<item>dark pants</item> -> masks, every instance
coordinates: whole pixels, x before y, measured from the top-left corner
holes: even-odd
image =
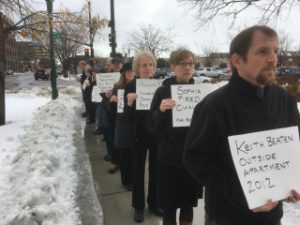
[[[112,155],[113,143],[113,137],[112,132],[110,127],[103,127],[102,130],[103,135],[106,145],[107,150],[107,154]]]
[[[118,148],[120,149],[115,148],[118,150],[119,154],[119,160],[120,170],[122,185],[126,186],[132,184],[132,156],[131,149],[129,148]]]
[[[143,209],[145,206],[145,193],[144,184],[145,164],[147,153],[148,148],[149,150],[149,166],[148,170],[149,172],[148,189],[148,193],[147,202],[149,207],[157,207],[157,186],[156,181],[157,175],[156,177],[157,171],[157,140],[154,135],[148,134],[142,137],[138,138],[136,145],[133,148],[132,154],[133,156],[133,181],[132,202],[132,206],[136,209]]]
[[[205,216],[205,220],[204,224],[207,225],[235,225],[230,223],[231,222],[221,221],[217,220],[216,222],[215,218],[214,220],[211,215],[208,215],[210,214],[206,212]],[[280,220],[276,225],[281,225],[281,224]],[[270,224],[260,224],[263,225],[272,225]]]
[[[163,225],[176,225],[176,214],[177,208],[164,208],[163,221]],[[193,207],[188,207],[184,208],[180,208],[180,212],[179,219],[180,221],[184,221],[188,223],[191,223],[193,220]]]
[[[95,122],[96,104],[92,102],[91,93],[91,91],[89,90],[84,90],[83,93],[83,99],[86,109],[87,115],[88,113],[88,118],[90,122]]]

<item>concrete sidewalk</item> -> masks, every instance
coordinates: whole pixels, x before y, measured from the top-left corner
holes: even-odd
[[[110,162],[106,162],[103,158],[106,154],[105,144],[102,140],[103,136],[95,135],[92,134],[95,125],[88,125],[85,130],[85,138],[87,153],[89,154],[92,170],[96,192],[103,210],[104,225],[131,225],[136,224],[133,219],[133,214],[134,210],[131,206],[131,193],[125,190],[121,183],[120,176],[120,172],[118,171],[114,174],[109,174],[108,170],[110,167]],[[194,223],[192,224],[202,225],[204,220],[203,200],[201,199],[198,204],[198,207],[194,209]],[[145,221],[140,224],[149,225],[162,225],[162,219],[148,212],[147,208],[145,208]]]

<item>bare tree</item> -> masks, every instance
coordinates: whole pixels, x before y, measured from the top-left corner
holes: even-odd
[[[202,26],[211,22],[217,18],[226,18],[231,19],[234,24],[237,17],[251,9],[254,9],[261,13],[261,15],[258,22],[263,23],[268,23],[271,18],[275,18],[281,15],[287,16],[292,8],[300,5],[300,0],[176,0],[180,3],[192,10],[197,9],[196,19],[198,22],[198,27]]]
[[[29,1],[25,0],[1,0],[0,7],[0,125],[5,125],[5,83],[4,72],[6,68],[5,44],[6,39],[9,33],[13,32],[23,27],[27,26],[28,18],[35,13],[33,13],[33,9]],[[15,23],[12,20],[9,24],[5,18],[8,14],[12,18],[16,18],[14,19],[19,21]]]
[[[283,60],[288,54],[288,53],[291,49],[293,41],[290,37],[290,35],[282,29],[278,32],[279,36],[279,47],[280,47],[278,55],[278,64],[281,65],[283,64]]]
[[[213,57],[213,53],[217,51],[216,50],[215,46],[211,43],[207,43],[207,44],[202,45],[201,50],[202,48],[202,54],[205,58],[205,60],[204,65],[208,67],[210,67],[214,64],[213,59],[214,59]]]
[[[54,50],[58,59],[61,63],[63,67],[63,72],[67,77],[67,71],[70,66],[70,58],[76,55],[79,51],[83,49],[83,46],[91,46],[95,39],[96,35],[100,33],[101,29],[107,26],[107,19],[101,19],[98,15],[91,18],[91,27],[89,21],[89,11],[88,4],[85,4],[80,11],[75,13],[70,11],[68,8],[62,8],[59,12],[55,13],[53,24],[53,28],[55,36],[55,46]],[[49,27],[47,25],[47,18],[43,15],[37,15],[34,17],[32,17],[32,25],[30,30],[26,30],[27,34],[29,35],[38,42],[48,46]]]
[[[158,57],[163,53],[169,51],[173,43],[172,37],[174,34],[172,33],[172,29],[170,28],[166,30],[161,30],[160,28],[156,27],[152,24],[148,24],[146,25],[141,25],[139,29],[132,32],[129,36],[129,40],[127,44],[129,48],[134,50],[135,51],[147,50],[152,52],[156,57]]]

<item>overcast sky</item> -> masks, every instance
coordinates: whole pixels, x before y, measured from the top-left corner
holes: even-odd
[[[242,27],[253,25],[257,22],[253,19],[253,13],[249,18],[245,13],[238,18],[237,22],[233,28],[229,29],[229,24],[226,19],[218,20],[208,27],[198,29],[194,17],[195,12],[188,11],[187,8],[181,5],[175,0],[115,0],[115,14],[117,38],[117,51],[122,53],[122,48],[128,39],[128,34],[138,28],[140,24],[153,24],[162,29],[173,28],[174,36],[174,48],[182,46],[186,46],[196,54],[202,54],[202,45],[213,45],[217,51],[228,52],[230,40]],[[289,18],[281,19],[275,23],[278,29],[284,28],[290,34],[293,41],[293,46],[298,49],[300,45],[300,30],[297,25],[300,20],[300,8],[294,10]],[[110,52],[108,40],[108,34],[111,28],[105,28],[102,32],[102,36],[95,41],[95,54],[98,56],[108,56]],[[110,0],[91,0],[92,10],[93,15],[97,14],[102,18],[110,19]],[[61,5],[65,6],[74,11],[78,11],[87,0],[54,0],[54,10],[58,11]]]

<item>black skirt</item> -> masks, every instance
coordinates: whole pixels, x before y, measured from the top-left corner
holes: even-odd
[[[169,166],[163,164],[159,164],[158,175],[159,179],[158,183],[158,187],[159,193],[158,192],[159,201],[159,205],[163,210],[165,207],[170,208],[197,207],[198,198],[202,196],[202,187],[200,187],[196,181],[185,168]]]

